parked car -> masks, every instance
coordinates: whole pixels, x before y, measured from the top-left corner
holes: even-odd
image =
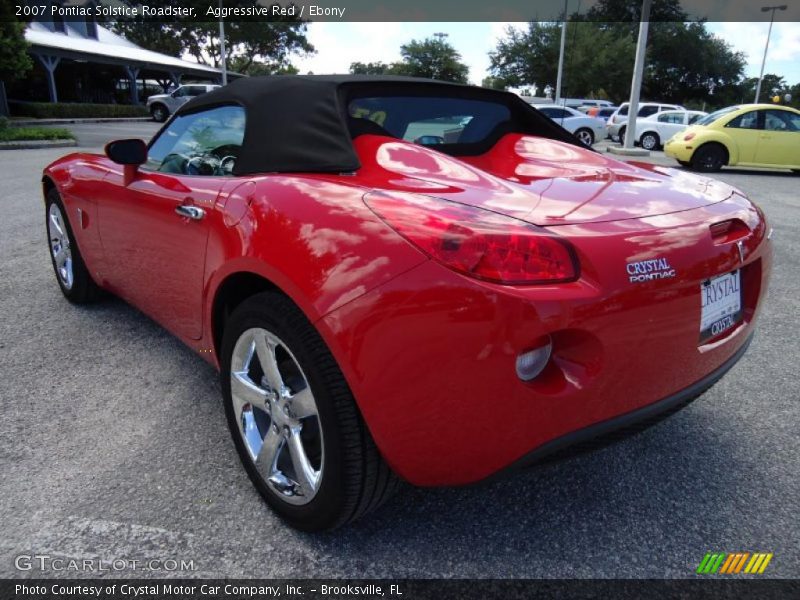
[[[763,211],[730,185],[694,174],[621,162],[590,149],[511,93],[426,80],[346,76],[246,77],[189,101],[149,143],[130,138],[108,143],[103,154],[73,153],[46,166],[42,178],[48,250],[59,289],[75,305],[97,299],[101,289],[125,299],[168,329],[220,372],[220,389],[233,444],[251,481],[275,512],[297,528],[316,530],[340,526],[380,506],[402,479],[419,486],[465,485],[535,461],[568,445],[670,414],[712,387],[746,352],[768,287],[773,252]],[[421,122],[438,139],[431,147],[415,141]],[[148,415],[153,427],[171,428],[166,414]],[[92,377],[92,385],[114,388],[112,370],[107,377]],[[58,336],[74,335],[66,318]],[[181,402],[166,386],[164,402]]]
[[[617,110],[618,106],[611,106],[607,107],[592,107],[585,113],[589,116],[600,119],[605,123],[606,123],[609,117]]]
[[[557,103],[556,104],[579,110],[582,108],[597,107],[606,107],[613,106],[613,102],[606,100],[593,99],[575,98],[566,98]]]
[[[601,120],[586,115],[575,109],[557,105],[534,105],[534,108],[542,113],[576,136],[582,142],[589,147],[598,140],[603,138],[605,134],[605,123]]]
[[[638,144],[648,150],[658,150],[666,140],[708,114],[702,111],[670,110],[656,113],[644,118],[637,118],[636,123],[636,133],[635,138]]]
[[[147,98],[146,105],[153,119],[158,122],[163,122],[181,106],[193,98],[201,95],[220,87],[219,85],[207,84],[189,84],[180,86],[170,93],[152,95]]]
[[[628,116],[629,103],[625,102],[609,117],[606,123],[608,137],[615,141],[623,142],[625,135]],[[637,116],[639,118],[647,117],[653,114],[667,110],[686,110],[682,105],[644,102],[639,104]]]
[[[685,130],[673,136],[665,145],[665,154],[677,160],[681,165],[688,166],[700,171],[719,171],[724,165],[733,166],[778,167],[800,172],[800,111],[790,107],[767,104],[748,104],[728,107],[707,115]]]

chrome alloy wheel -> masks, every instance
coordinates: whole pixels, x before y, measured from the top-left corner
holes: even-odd
[[[575,134],[580,141],[585,145],[591,147],[594,141],[593,134],[589,130],[585,129],[579,129]]]
[[[160,105],[156,105],[152,110],[152,115],[154,119],[158,122],[165,122],[168,116],[166,109]]]
[[[58,275],[61,282],[67,290],[71,289],[74,281],[72,252],[71,250],[69,237],[61,210],[56,203],[52,203],[49,207],[47,225],[51,251]]]
[[[291,504],[302,505],[311,501],[319,490],[324,466],[324,450],[321,425],[317,407],[311,388],[297,361],[289,349],[277,336],[262,328],[252,328],[243,332],[236,342],[232,355],[230,381],[234,413],[242,440],[257,470],[270,489],[283,500]]]
[[[643,136],[642,137],[640,142],[642,147],[647,150],[655,150],[658,144],[657,139],[654,134],[648,133]]]

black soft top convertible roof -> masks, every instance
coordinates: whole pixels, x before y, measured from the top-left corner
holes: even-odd
[[[579,145],[576,138],[531,107],[515,94],[471,86],[407,77],[334,75],[318,76],[287,75],[240,78],[226,86],[194,98],[177,111],[178,116],[217,106],[240,105],[246,110],[245,133],[240,155],[233,170],[235,175],[274,172],[353,172],[361,166],[353,146],[353,120],[347,116],[348,99],[357,96],[433,96],[480,100],[501,103],[509,109],[510,120],[480,144],[452,144],[450,148],[440,146],[435,149],[460,155],[479,154],[486,151],[503,135],[510,132],[537,135]]]

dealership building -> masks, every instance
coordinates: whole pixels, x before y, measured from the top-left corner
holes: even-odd
[[[148,94],[163,92],[169,87],[186,81],[220,83],[222,70],[213,67],[144,49],[96,22],[92,17],[48,17],[50,21],[38,18],[30,23],[24,34],[35,66],[24,78],[7,86],[8,101],[70,102],[115,104],[141,104]]]

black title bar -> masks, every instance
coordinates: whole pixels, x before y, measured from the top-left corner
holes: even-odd
[[[564,3],[552,0],[330,0],[278,2],[271,0],[225,0],[221,3],[214,0],[152,0],[141,2],[133,0],[71,0],[63,3],[32,0],[3,0],[12,4],[12,15],[20,20],[45,17],[69,19],[92,17],[99,21],[111,21],[122,18],[132,18],[156,21],[206,22],[221,19],[231,21],[276,21],[294,18],[312,21],[343,22],[494,22],[563,21]],[[680,9],[685,20],[768,22],[773,12],[762,10],[763,3],[746,0],[682,0]],[[577,16],[585,20],[608,20],[593,13],[599,0],[569,0],[567,13],[571,19]],[[774,11],[775,21],[800,22],[800,0],[781,0],[786,9]],[[677,21],[671,6],[658,0],[653,0],[650,21]],[[641,1],[631,0],[614,13],[618,21],[635,21],[639,18]]]
[[[0,580],[0,595],[1,599],[72,600],[269,600],[273,598],[312,600],[347,598],[363,600],[442,600],[455,597],[459,600],[565,598],[576,600],[607,598],[646,598],[650,599],[751,598],[765,599],[798,597],[800,582],[793,580],[763,579],[744,576],[740,578],[704,578],[673,580],[436,580],[325,580],[303,579],[290,580],[132,579],[119,580],[101,579],[74,579]]]

